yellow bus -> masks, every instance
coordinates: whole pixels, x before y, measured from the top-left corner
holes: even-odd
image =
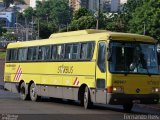
[[[13,92],[20,93],[21,99],[23,100],[30,99],[33,101],[37,101],[42,96],[67,99],[70,100],[78,100],[86,109],[90,107],[95,103],[118,105],[123,105],[124,110],[129,111],[131,110],[134,103],[145,104],[155,104],[159,102],[160,86],[160,79],[157,60],[157,55],[156,40],[150,37],[141,35],[125,33],[110,32],[103,30],[83,30],[53,34],[47,39],[12,43],[7,46],[7,54],[5,66],[4,80],[5,82],[5,88]]]

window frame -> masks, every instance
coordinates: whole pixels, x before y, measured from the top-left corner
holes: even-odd
[[[99,54],[97,55],[97,65],[99,69],[102,73],[105,73],[107,69],[106,69],[106,65],[107,65],[107,42],[106,41],[100,41],[98,42],[98,49],[97,49],[97,53]],[[102,60],[102,59],[100,59],[100,55],[99,52],[100,52],[100,48],[102,48],[102,47],[100,47],[100,44],[102,44],[105,45],[105,55],[103,56],[103,61],[104,63],[102,64],[101,62],[103,62],[99,60]],[[102,57],[101,58],[102,58]],[[100,62],[99,61],[100,61]],[[100,64],[101,63],[101,64]]]
[[[52,56],[51,55],[51,50],[52,46],[50,45],[41,45],[43,46],[38,46],[37,56],[37,60],[38,62],[43,61],[41,62],[46,61],[50,61]],[[49,59],[45,59],[45,55],[43,59],[43,55],[42,55],[42,59],[39,59],[39,51],[40,47],[49,47]],[[43,52],[41,53],[43,54]]]
[[[27,51],[27,59],[26,59],[27,62],[31,61],[30,62],[37,61],[38,60],[38,48],[39,48],[39,46],[31,46],[27,48],[28,49]],[[32,58],[32,60],[28,60],[28,51],[29,51],[29,48],[36,48],[36,59],[33,60],[33,58]],[[33,57],[33,56],[32,57]]]
[[[93,58],[94,53],[95,49],[95,43],[96,43],[93,39],[93,41],[72,42],[68,43],[56,44],[51,44],[36,46],[20,47],[18,48],[10,48],[6,50],[10,53],[8,53],[7,52],[6,61],[7,63],[22,62],[57,62],[55,61],[65,62],[76,61],[74,62],[78,61],[76,62],[81,61],[91,61]],[[72,50],[71,55],[72,57],[74,53],[73,52],[73,47],[74,45],[78,45],[78,55],[77,59],[65,59],[65,49],[67,44],[68,46],[68,44],[72,45]],[[92,44],[91,57],[87,59],[82,59],[80,58],[81,50],[81,45],[86,43],[87,44],[91,43]],[[38,60],[39,48],[40,47],[46,47],[44,46],[49,46],[50,50],[50,55],[49,59],[43,60]],[[63,46],[63,50],[62,55],[63,53],[63,58],[61,59],[53,59],[53,47],[55,47],[55,46],[57,47],[58,46],[61,45]],[[26,56],[26,60],[22,61],[19,61],[18,58],[18,53],[19,49],[27,49]],[[29,48],[36,48],[36,59],[32,60],[28,60],[28,54]],[[14,60],[9,60],[10,55],[11,53],[10,54],[11,50],[13,49],[16,49],[17,51],[17,52],[16,60],[12,61]],[[7,55],[9,54],[9,56]],[[57,51],[57,48],[56,49]]]
[[[12,49],[7,49],[7,53],[6,60],[8,62],[17,62],[18,60],[18,48],[10,48]],[[16,50],[17,54],[16,52],[16,57],[13,61],[11,58],[11,52],[12,50]],[[8,52],[9,52],[9,53],[8,54]]]
[[[22,47],[24,48],[18,48],[18,49],[17,62],[23,62],[26,61],[27,61],[28,48],[26,47]],[[25,60],[21,60],[21,61],[19,59],[19,50],[22,49],[26,49]]]
[[[65,44],[51,44],[51,54],[50,52],[51,56],[50,61],[63,61],[64,59],[65,53],[64,55],[65,49]],[[63,58],[62,59],[58,59],[57,56],[57,46],[63,46],[63,50],[62,55],[63,53]],[[56,47],[56,59],[53,59],[53,47]]]

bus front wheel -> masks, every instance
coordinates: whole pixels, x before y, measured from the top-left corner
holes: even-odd
[[[19,91],[20,95],[20,98],[23,100],[28,100],[29,98],[29,96],[26,89],[26,85],[23,81],[23,83],[21,83]]]
[[[124,104],[123,106],[123,110],[126,112],[130,112],[133,106],[132,102],[131,104]]]
[[[88,87],[85,87],[84,96],[84,102],[83,100],[84,104],[84,108],[87,109],[92,107],[93,106],[93,102],[92,104],[90,94]]]
[[[30,97],[32,101],[38,101],[40,99],[40,95],[39,97],[37,93],[37,88],[35,83],[32,83],[30,87],[30,91],[29,89],[30,93]]]

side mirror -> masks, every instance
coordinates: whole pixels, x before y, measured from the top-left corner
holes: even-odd
[[[134,71],[135,67],[136,69],[136,64],[135,63],[131,63],[130,66],[129,66],[131,71]]]

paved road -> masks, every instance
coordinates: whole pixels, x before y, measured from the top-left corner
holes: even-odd
[[[127,118],[127,115],[145,115],[148,117],[151,114],[150,118],[155,117],[159,120],[160,120],[160,109],[154,108],[149,108],[145,106],[143,106],[135,105],[131,113],[124,113],[121,106],[98,105],[94,105],[93,109],[86,110],[85,111],[83,107],[79,106],[78,102],[68,103],[68,101],[66,100],[58,100],[46,98],[42,98],[42,100],[38,102],[26,101],[24,101],[20,100],[19,95],[17,94],[12,93],[8,91],[4,91],[3,89],[0,89],[0,114],[4,115],[0,117],[5,117],[3,116],[10,115],[18,115],[20,119],[24,118],[31,119],[28,117],[38,117],[38,119],[40,119],[48,117],[48,119],[54,117],[58,118],[56,119],[62,118],[62,119],[66,118],[70,120],[75,119],[81,118],[84,119],[84,118],[91,119],[106,119],[106,117],[111,120],[118,119],[123,119]],[[5,120],[7,119],[2,119]]]

